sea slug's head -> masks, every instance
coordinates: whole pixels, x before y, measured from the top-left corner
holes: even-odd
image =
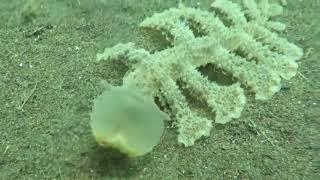
[[[160,111],[154,102],[152,97],[147,98],[142,94],[126,87],[121,86],[117,87],[112,87],[111,89],[104,92],[94,100],[94,104],[91,116],[91,120],[90,124],[94,135],[99,144],[106,147],[110,146],[116,148],[131,157],[140,156],[150,152],[155,145],[159,142],[163,132],[164,126],[164,119],[168,118],[166,114]]]

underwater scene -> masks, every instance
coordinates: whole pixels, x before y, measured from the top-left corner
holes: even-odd
[[[0,180],[31,179],[91,180],[108,179],[170,179],[298,179],[315,180],[320,178],[320,0],[22,0],[16,1],[0,0]]]

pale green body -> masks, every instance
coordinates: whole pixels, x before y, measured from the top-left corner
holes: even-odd
[[[137,92],[126,87],[114,87],[104,92],[98,97],[95,100],[92,113],[91,114],[91,125],[93,133],[98,143],[104,146],[110,146],[118,148],[122,152],[126,153],[130,156],[136,156],[143,155],[151,151],[152,149],[160,140],[164,127],[163,121],[166,117],[166,115],[158,109],[152,98],[147,98]]]

